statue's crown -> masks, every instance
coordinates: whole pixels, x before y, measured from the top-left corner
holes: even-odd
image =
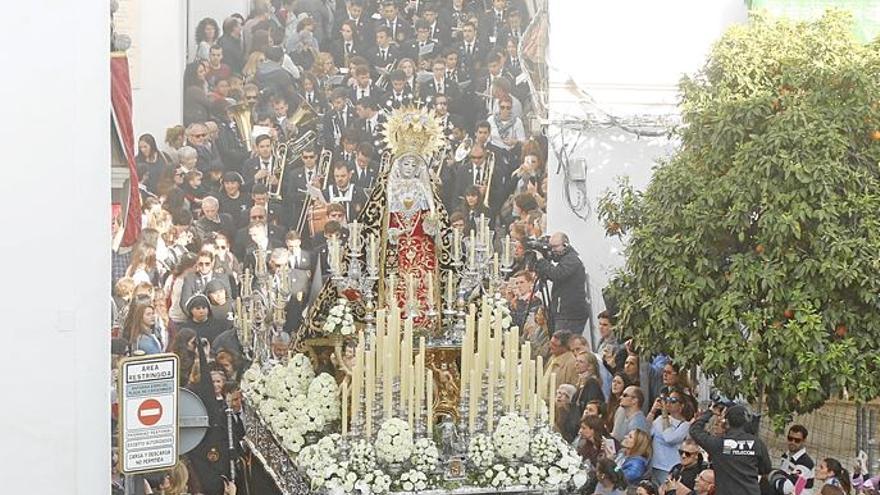
[[[386,123],[384,131],[384,140],[395,157],[406,153],[415,153],[424,157],[429,157],[443,147],[443,131],[432,112],[425,109],[409,106],[394,110]]]

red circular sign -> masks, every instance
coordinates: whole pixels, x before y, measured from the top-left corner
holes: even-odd
[[[148,399],[142,402],[138,408],[138,418],[141,423],[146,426],[153,426],[161,419],[163,410],[160,402],[154,399]]]

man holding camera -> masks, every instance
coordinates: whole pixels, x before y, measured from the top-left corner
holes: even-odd
[[[725,409],[724,414],[727,430],[720,436],[715,436],[706,431],[706,425],[715,413],[710,409],[691,425],[689,434],[709,455],[711,459],[717,486],[716,495],[761,495],[759,478],[768,474],[771,468],[769,455],[766,447],[753,431],[752,416],[743,405],[735,405]]]
[[[550,307],[555,332],[562,330],[578,335],[582,334],[589,316],[586,301],[586,277],[585,268],[577,253],[569,244],[568,236],[560,231],[550,235],[548,258],[544,258],[543,253],[537,253],[538,260],[535,265],[535,269],[539,276],[552,282],[552,288],[550,298]]]

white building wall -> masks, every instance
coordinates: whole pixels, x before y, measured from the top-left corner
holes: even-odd
[[[550,2],[550,140],[559,148],[561,121],[577,128],[587,118],[599,123],[606,122],[608,113],[624,120],[640,119],[645,122],[677,119],[677,84],[682,74],[695,72],[701,67],[712,44],[729,25],[747,21],[747,12],[744,0],[681,0],[674,2],[635,0],[611,2],[587,2],[562,0]],[[586,264],[590,285],[590,295],[594,316],[605,307],[600,292],[607,284],[613,269],[623,264],[622,246],[617,238],[607,238],[596,214],[599,197],[616,183],[616,177],[627,175],[635,186],[642,188],[650,181],[652,167],[658,158],[670,155],[676,148],[676,142],[666,137],[641,138],[617,128],[598,125],[588,128],[570,155],[571,160],[586,159],[586,188],[589,204],[587,220],[581,220],[571,211],[562,194],[564,186],[563,175],[556,174],[557,162],[551,147],[548,216],[548,231],[565,231]],[[583,98],[570,90],[573,82],[595,101],[593,105],[583,105]],[[569,131],[565,140],[570,146],[577,133]]]
[[[0,182],[0,222],[4,233],[0,240],[0,259],[4,260],[0,308],[4,349],[0,367],[2,389],[0,469],[4,493],[95,495],[109,492],[110,459],[109,412],[110,177],[109,2],[50,1],[16,3],[14,21],[0,30],[0,66],[18,69],[4,80],[4,117],[9,123],[0,134],[0,146],[5,152],[4,180]]]

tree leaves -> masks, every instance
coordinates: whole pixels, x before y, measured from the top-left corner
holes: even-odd
[[[867,400],[880,395],[880,217],[880,141],[873,138],[880,125],[880,43],[860,46],[849,33],[849,17],[831,10],[815,22],[794,22],[756,16],[749,25],[733,27],[715,44],[702,71],[681,79],[682,147],[670,160],[658,164],[647,190],[638,192],[625,179],[601,198],[599,212],[609,235],[625,236],[627,260],[608,288],[620,307],[620,327],[649,350],[671,352],[680,364],[701,367],[724,392],[754,400],[762,397],[779,425],[794,412],[807,412],[845,391],[852,399]]]

